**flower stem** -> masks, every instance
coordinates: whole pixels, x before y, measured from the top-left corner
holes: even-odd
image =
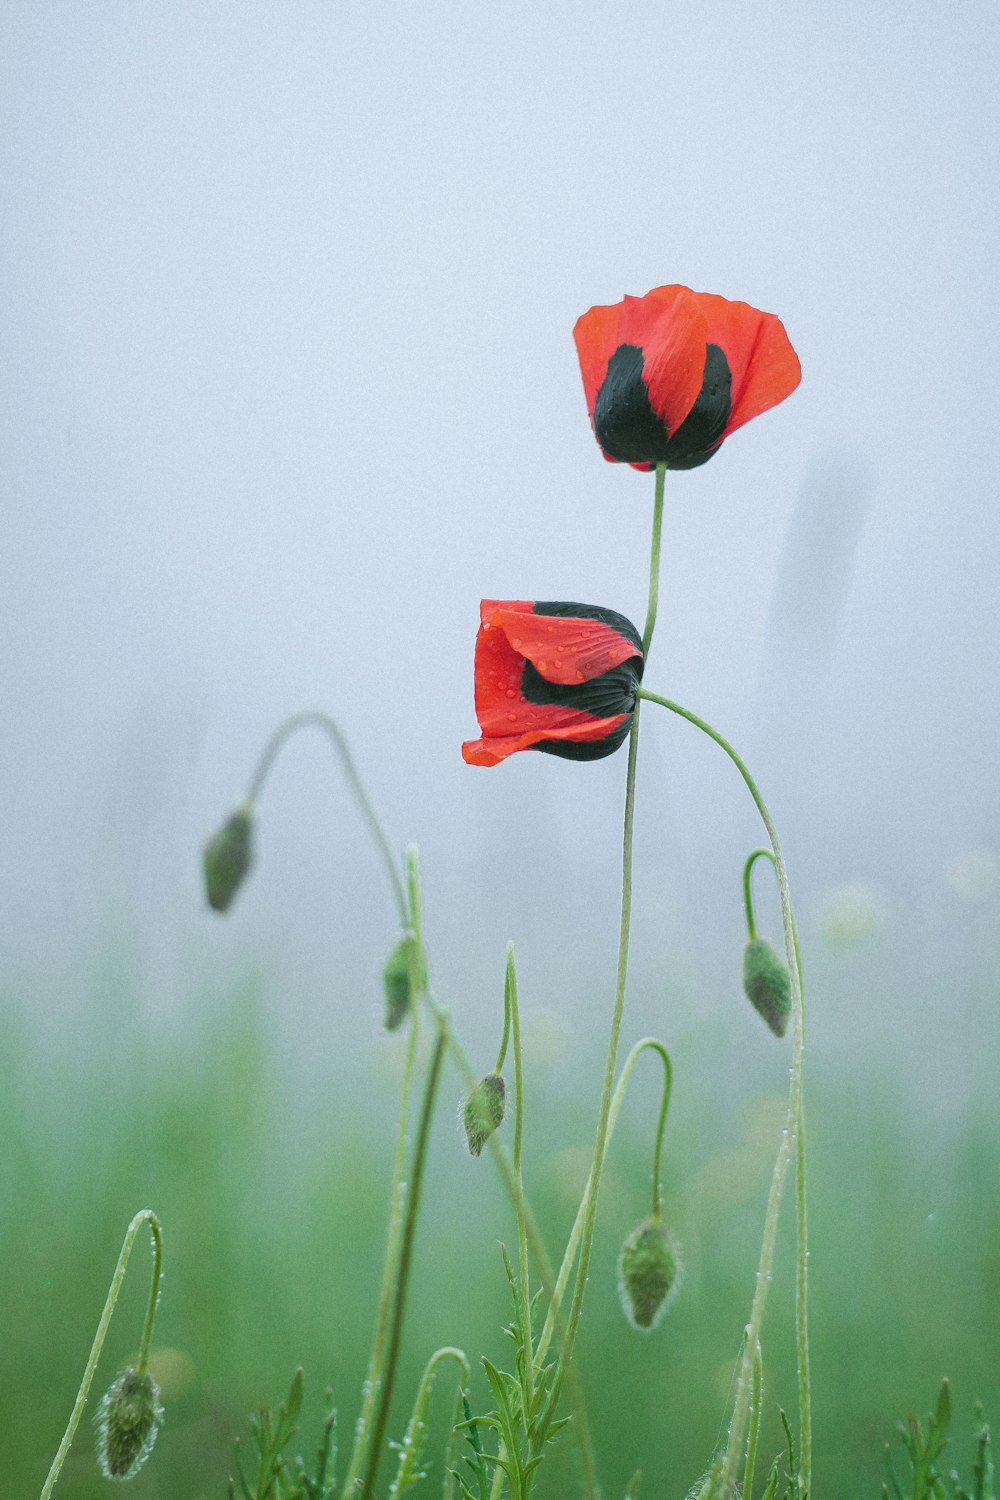
[[[743,873],[743,891],[744,907],[749,940],[753,942],[757,937],[751,880],[753,866],[760,857],[768,858],[774,865],[774,858],[771,850],[760,848],[751,852],[745,863]]]
[[[637,700],[630,729],[623,831],[622,892],[616,987],[591,1169],[588,1181],[577,1271],[567,1322],[566,1338],[560,1353],[549,1404],[549,1414],[553,1412],[560,1385],[570,1360],[582,1310],[594,1234],[601,1176],[607,1148],[608,1126],[626,988],[631,914],[633,834],[636,768],[640,717],[640,706]],[[666,465],[660,462],[656,468],[647,614],[642,637],[644,664],[648,655],[657,616],[662,520]]]
[[[361,813],[373,837],[387,875],[402,925],[407,926],[408,915],[406,897],[397,867],[397,861],[378,816],[361,780],[346,740],[338,725],[330,716],[318,711],[305,711],[289,718],[274,732],[264,749],[250,782],[247,797],[249,805],[257,801],[277,757],[287,741],[301,728],[316,727],[326,736],[340,760],[349,786]]]
[[[662,1142],[671,1087],[672,1071],[669,1055],[662,1043],[653,1038],[644,1038],[634,1045],[622,1067],[612,1100],[609,1114],[607,1144],[610,1145],[631,1076],[639,1057],[646,1050],[655,1050],[663,1060],[665,1074],[657,1141],[659,1146]],[[569,1238],[536,1352],[536,1361],[541,1363],[547,1351],[578,1247],[592,1187],[592,1178],[589,1177]],[[654,1217],[657,1205],[656,1184],[659,1179],[658,1150],[654,1167]]]
[[[749,769],[728,741],[706,721],[672,701],[640,688],[639,697],[660,705],[696,726],[724,750],[740,773],[761,816],[770,841],[778,884],[787,959],[791,977],[795,1022],[787,1117],[772,1175],[750,1319],[739,1369],[733,1415],[721,1479],[721,1495],[727,1500],[734,1488],[737,1463],[742,1450],[752,1395],[752,1373],[772,1269],[780,1201],[794,1143],[796,1154],[797,1203],[796,1320],[800,1415],[799,1492],[803,1499],[809,1495],[811,1479],[811,1402],[807,1310],[807,1238],[803,1087],[804,1053],[804,1003],[799,948],[784,859],[776,828]]]
[[[389,1229],[373,1341],[361,1410],[356,1424],[353,1448],[341,1492],[341,1500],[352,1500],[356,1493],[356,1482],[365,1458],[369,1430],[380,1389],[393,1295],[396,1285],[407,1193],[405,1172],[412,1083],[419,1031],[419,1006],[411,1003],[409,1032],[402,1075],[395,1150],[393,1164]],[[414,940],[409,953],[411,995],[418,997],[426,980],[426,960],[423,948],[422,915],[415,849],[407,850],[406,918],[403,924],[413,932]]]
[[[145,1208],[135,1215],[128,1226],[84,1373],[70,1418],[40,1495],[40,1500],[49,1500],[70,1448],[81,1418],[124,1278],[135,1239],[143,1224],[148,1224],[152,1240],[153,1266],[150,1294],[140,1348],[138,1371],[144,1373],[147,1366],[162,1269],[162,1232],[157,1215]]]
[[[408,1197],[394,1290],[394,1302],[384,1376],[380,1386],[369,1446],[366,1473],[360,1488],[362,1496],[373,1497],[398,1364],[409,1277],[431,1124],[447,1037],[446,1022],[438,1028],[425,1087],[413,1158],[412,1181]]]
[[[514,961],[514,947],[511,941],[508,945],[505,979],[505,1015],[510,1018],[515,1072],[515,1115],[512,1165],[517,1189],[515,1208],[518,1232],[518,1249],[520,1292],[522,1308],[522,1343],[524,1348],[526,1370],[531,1371],[533,1364],[531,1314],[527,1234],[525,1215],[522,1171],[523,1107],[522,1048],[516,973]]]
[[[647,612],[642,638],[644,658],[648,653],[657,616],[663,506],[666,463],[660,463],[656,466],[654,504],[654,512],[650,556],[649,590]]]
[[[405,1170],[412,1082],[419,1029],[419,1009],[413,1005],[410,1016],[410,1028],[405,1055],[400,1091],[399,1110],[393,1166],[388,1236],[373,1340],[361,1410],[356,1424],[354,1442],[341,1494],[342,1500],[349,1500],[357,1493],[355,1485],[366,1451],[368,1433],[381,1382],[383,1360],[398,1259],[406,1197]]]

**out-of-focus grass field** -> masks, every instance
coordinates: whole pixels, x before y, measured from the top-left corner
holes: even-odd
[[[304,1078],[265,994],[247,985],[199,996],[186,1023],[155,1028],[126,983],[92,979],[87,1038],[40,1036],[11,995],[5,999],[0,1060],[0,1468],[9,1497],[37,1495],[69,1412],[126,1225],[136,1208],[153,1206],[165,1225],[166,1272],[156,1337],[167,1418],[151,1459],[129,1493],[187,1500],[224,1496],[233,1440],[256,1405],[280,1399],[298,1362],[307,1372],[306,1426],[296,1447],[309,1452],[318,1433],[324,1386],[332,1386],[346,1448],[356,1414],[381,1264],[402,1039],[373,1035],[367,1056],[330,1058],[325,1086]],[[984,1087],[958,1124],[922,1121],[891,1085],[893,1058],[875,1058],[865,1067],[814,1068],[809,1080],[816,1496],[878,1495],[884,1445],[898,1417],[930,1408],[942,1373],[952,1377],[956,1410],[953,1461],[968,1469],[976,1398],[1000,1419],[1000,1186],[997,1090]],[[685,1247],[686,1277],[681,1296],[656,1334],[641,1337],[626,1325],[616,1298],[615,1259],[622,1237],[647,1211],[648,1145],[658,1083],[652,1064],[613,1142],[579,1352],[605,1494],[619,1497],[636,1468],[644,1472],[643,1496],[680,1496],[699,1475],[724,1430],[730,1377],[748,1304],[782,1102],[772,1094],[720,1099],[707,1052],[679,1068],[666,1156],[667,1213]],[[422,1361],[440,1343],[460,1344],[474,1363],[474,1404],[488,1401],[478,1357],[506,1358],[507,1304],[497,1242],[513,1243],[512,1221],[490,1162],[465,1156],[454,1124],[458,1082],[450,1075],[436,1126],[406,1332],[406,1356],[391,1429],[400,1436]],[[599,1062],[581,1088],[549,1089],[529,1059],[526,1183],[555,1255],[571,1220],[591,1145]],[[780,1450],[779,1405],[794,1413],[790,1197],[764,1340],[767,1417],[762,1454]],[[148,1284],[148,1254],[139,1242],[88,1410],[136,1346]],[[57,1490],[68,1500],[106,1495],[86,1419]],[[576,1459],[568,1430],[542,1470],[539,1495],[565,1497],[575,1489]],[[445,1407],[443,1378],[434,1409],[440,1425]]]

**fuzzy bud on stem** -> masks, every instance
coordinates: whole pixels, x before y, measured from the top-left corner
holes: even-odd
[[[124,1481],[133,1478],[144,1464],[152,1449],[163,1415],[157,1388],[149,1372],[130,1366],[117,1378],[101,1401],[95,1417],[97,1456],[103,1474],[108,1479]]]
[[[625,1315],[635,1328],[650,1332],[660,1320],[677,1290],[680,1271],[679,1247],[671,1231],[657,1218],[651,1217],[638,1225],[625,1239],[619,1257],[619,1290]]]
[[[490,1137],[500,1125],[504,1117],[506,1096],[506,1084],[500,1073],[490,1073],[483,1077],[470,1092],[465,1102],[462,1117],[468,1150],[472,1156],[478,1157]]]
[[[787,966],[771,946],[763,939],[754,939],[747,944],[744,954],[743,971],[743,987],[748,998],[774,1034],[780,1038],[785,1035],[791,1010],[791,980]]]
[[[203,853],[203,865],[207,900],[210,907],[220,913],[227,912],[254,863],[254,828],[252,806],[248,802],[234,812],[205,846]]]
[[[414,976],[419,966],[419,955],[416,938],[413,934],[404,934],[386,961],[383,971],[383,984],[385,1000],[384,1027],[389,1032],[399,1028],[410,1012],[414,997]],[[423,978],[418,976],[420,984],[424,982]]]

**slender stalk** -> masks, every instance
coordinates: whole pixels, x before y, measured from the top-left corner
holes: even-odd
[[[508,1197],[517,1214],[523,1215],[530,1253],[534,1258],[542,1288],[551,1306],[555,1293],[555,1278],[542,1236],[528,1200],[515,1175],[511,1160],[497,1131],[487,1141]],[[567,1382],[574,1420],[573,1426],[579,1451],[586,1500],[600,1500],[596,1471],[596,1462],[586,1409],[576,1372],[569,1367]],[[473,1088],[478,1080],[459,1040],[448,1025],[447,1044],[465,1090]],[[424,991],[424,998],[434,1022],[439,1025],[446,1014],[427,987]],[[565,1344],[565,1322],[557,1313],[553,1329],[557,1347]],[[498,1467],[491,1493],[495,1498],[499,1493],[504,1475]],[[536,1370],[542,1364],[541,1353],[535,1351]]]
[[[356,1482],[365,1458],[370,1427],[380,1389],[393,1296],[396,1285],[407,1193],[405,1172],[411,1093],[419,1029],[419,1006],[411,1004],[410,1027],[404,1062],[393,1167],[389,1229],[371,1355],[349,1463],[341,1490],[341,1500],[352,1500],[356,1492]],[[415,849],[407,850],[406,919],[403,924],[413,932],[414,941],[409,950],[410,983],[411,995],[418,997],[426,983],[426,960],[423,948],[422,915]]]
[[[287,741],[299,730],[306,727],[316,727],[326,736],[340,760],[349,785],[360,811],[372,834],[389,881],[402,925],[407,926],[408,915],[406,899],[393,851],[372,803],[362,782],[345,737],[337,724],[330,716],[318,711],[306,711],[291,717],[275,731],[264,748],[248,789],[247,802],[252,804],[257,801],[277,757]]]
[[[509,942],[508,947],[507,969],[505,976],[504,999],[504,1018],[502,1036],[493,1073],[501,1074],[505,1060],[510,1037],[511,1017],[511,976],[513,961],[513,944]],[[516,978],[514,984],[516,989]]]
[[[518,1250],[520,1293],[523,1313],[522,1324],[522,1341],[524,1346],[526,1374],[533,1369],[533,1358],[527,1232],[523,1207],[524,1199],[522,1169],[523,1118],[523,1090],[522,1051],[518,996],[513,943],[509,942],[507,950],[507,961],[505,977],[505,1016],[509,1017],[511,1026],[515,1075],[515,1117],[512,1167],[517,1188],[515,1211],[518,1233]]]
[[[354,1441],[340,1500],[350,1500],[356,1493],[355,1483],[365,1456],[368,1434],[379,1389],[402,1231],[404,1210],[407,1195],[405,1173],[411,1090],[419,1027],[419,1009],[415,1005],[411,1011],[409,1032],[403,1067],[392,1177],[388,1234],[373,1340],[361,1409],[355,1429]]]
[[[748,1435],[742,1492],[742,1500],[752,1500],[753,1483],[762,1410],[762,1388],[763,1384],[761,1351],[759,1343],[754,1354],[752,1377],[752,1388]]]
[[[795,1022],[788,1110],[769,1189],[761,1251],[745,1345],[739,1368],[733,1415],[721,1479],[721,1494],[726,1500],[733,1491],[738,1460],[743,1445],[751,1397],[753,1360],[760,1334],[774,1254],[780,1201],[794,1143],[797,1163],[797,1225],[796,1304],[800,1410],[799,1494],[808,1496],[811,1479],[811,1397],[806,1309],[807,1273],[805,1150],[803,1141],[804,1000],[797,937],[783,853],[775,825],[754,780],[740,756],[724,737],[704,720],[670,700],[640,688],[639,697],[661,705],[698,728],[722,748],[739,771],[760,814],[770,840],[779,890],[786,953],[791,977]]]
[[[648,654],[657,615],[663,506],[666,465],[662,462],[656,466],[654,501],[654,511],[650,555],[649,586],[647,612],[642,638],[644,657]]]
[[[592,1186],[592,1176],[589,1176],[567,1245],[545,1323],[539,1340],[536,1358],[540,1364],[546,1354],[574,1261],[582,1230]],[[659,1127],[659,1139],[662,1140],[670,1094],[671,1069],[669,1055],[662,1043],[653,1038],[644,1038],[633,1046],[622,1068],[612,1101],[609,1117],[607,1142],[609,1147],[632,1073],[641,1053],[648,1049],[655,1050],[664,1061],[665,1077]],[[658,1178],[658,1167],[654,1166],[654,1185]]]
[[[419,991],[438,1030],[442,1034],[466,1090],[474,1088],[478,1080],[464,1051],[451,1026],[447,1011],[436,1000],[427,981],[427,968],[423,945],[422,910],[417,852],[412,844],[407,851],[408,896],[415,939],[415,947],[422,977]],[[529,1248],[534,1257],[543,1290],[550,1300],[553,1294],[554,1278],[546,1248],[521,1182],[497,1132],[492,1132],[487,1142],[519,1224],[523,1224]],[[599,1500],[595,1457],[584,1400],[575,1372],[570,1371],[569,1393],[575,1419],[574,1426],[587,1500]],[[494,1495],[498,1494],[504,1474],[498,1465],[494,1478]],[[566,1336],[561,1318],[556,1322],[557,1341],[561,1344]],[[519,1016],[516,1049],[520,1056]],[[541,1360],[536,1356],[535,1366],[540,1368]],[[507,997],[513,1002],[517,998],[512,994]],[[520,1093],[520,1074],[517,1078]]]
[[[393,1310],[385,1368],[372,1428],[366,1472],[360,1488],[362,1496],[374,1497],[376,1480],[398,1365],[407,1292],[431,1125],[442,1063],[446,1047],[446,1027],[439,1026],[425,1087],[413,1158],[413,1167],[396,1277]]]
[[[652,1172],[653,1196],[652,1216],[655,1220],[660,1218],[662,1207],[661,1174],[661,1156],[667,1116],[672,1090],[672,1065],[666,1049],[658,1044],[653,1044],[660,1054],[664,1067],[664,1082],[654,1144]]]
[[[743,874],[743,894],[745,915],[750,942],[755,941],[757,937],[751,880],[753,866],[760,857],[768,858],[774,865],[774,858],[771,850],[760,848],[751,852],[744,865]]]
[[[144,1373],[147,1366],[162,1269],[162,1233],[159,1221],[153,1211],[144,1208],[135,1215],[128,1226],[73,1409],[62,1439],[40,1494],[40,1500],[49,1500],[70,1448],[84,1410],[136,1237],[143,1224],[148,1224],[152,1241],[153,1265],[150,1294],[139,1353],[138,1372]]]
[[[550,1421],[563,1375],[570,1360],[582,1310],[591,1253],[601,1177],[607,1146],[608,1124],[624,1005],[628,960],[632,889],[632,857],[636,767],[641,706],[637,701],[630,730],[623,832],[622,893],[616,986],[609,1040],[589,1182],[576,1277],[567,1323],[566,1341],[560,1355],[548,1409]],[[642,640],[644,665],[647,660],[657,615],[664,488],[666,465],[660,462],[656,468],[647,611]]]
[[[449,1346],[437,1349],[427,1362],[420,1382],[402,1444],[396,1476],[389,1490],[390,1500],[415,1484],[419,1477],[414,1471],[420,1456],[421,1436],[432,1385],[438,1366],[448,1359],[455,1360],[460,1372],[458,1415],[456,1420],[460,1419],[460,1397],[468,1385],[470,1372],[468,1360],[462,1350]],[[450,1464],[445,1464],[445,1480],[447,1491]]]

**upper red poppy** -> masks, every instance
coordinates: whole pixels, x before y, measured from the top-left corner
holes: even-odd
[[[576,603],[483,600],[475,653],[475,707],[483,737],[462,745],[463,758],[470,764],[493,766],[518,751],[530,748],[573,759],[593,761],[617,750],[629,732],[643,666],[642,642],[632,622],[614,611]]]
[[[589,413],[596,436],[606,459],[647,470],[664,461],[670,469],[690,469],[705,463],[732,431],[786,398],[801,381],[801,366],[780,319],[751,306],[670,284],[638,298],[627,296],[615,306],[595,306],[577,320],[574,331]]]

